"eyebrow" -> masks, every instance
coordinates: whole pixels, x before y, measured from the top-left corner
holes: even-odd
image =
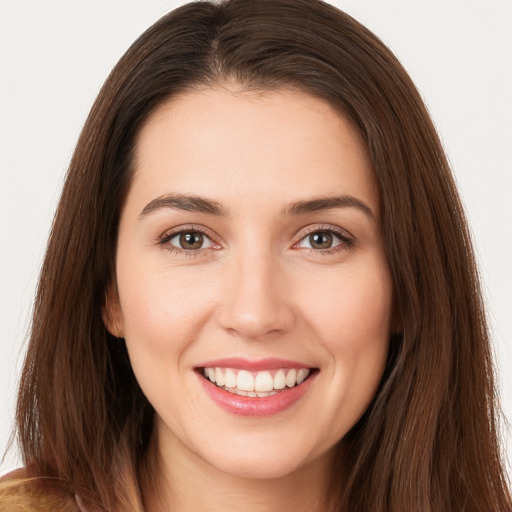
[[[218,216],[227,216],[228,212],[219,202],[192,195],[167,194],[159,197],[149,202],[144,208],[139,216],[139,220],[161,208],[168,208],[193,212],[202,213]]]
[[[376,221],[376,215],[366,203],[350,195],[343,195],[339,196],[314,198],[315,199],[294,202],[288,205],[283,209],[282,214],[286,216],[298,216],[316,212],[328,210],[336,208],[345,208],[349,207],[358,209],[373,221]]]
[[[139,216],[139,220],[162,208],[168,208],[192,212],[203,213],[216,216],[227,217],[229,214],[228,210],[219,202],[198,196],[182,194],[166,194],[151,201],[146,205]],[[345,208],[349,207],[358,209],[373,221],[376,221],[376,216],[370,207],[364,202],[350,195],[344,195],[340,196],[315,198],[308,200],[304,200],[293,202],[285,206],[280,213],[284,216],[300,216],[308,214],[338,208]]]

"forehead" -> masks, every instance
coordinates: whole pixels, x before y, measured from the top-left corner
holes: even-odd
[[[366,149],[357,132],[350,123],[325,101],[300,91],[284,89],[265,91],[243,91],[222,87],[190,91],[171,99],[160,106],[148,119],[140,131],[136,143],[134,180],[132,187],[144,193],[147,197],[176,192],[203,195],[221,201],[230,201],[234,198],[259,196],[263,200],[272,190],[284,202],[308,197],[347,193],[362,195],[378,210],[378,197],[374,174]]]

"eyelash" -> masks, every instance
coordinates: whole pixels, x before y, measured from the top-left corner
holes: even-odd
[[[212,242],[213,246],[218,245],[214,240],[214,238],[210,232],[202,227],[201,226],[189,225],[190,226],[185,226],[178,229],[166,232],[158,239],[157,243],[171,253],[181,256],[195,257],[200,256],[205,249],[188,250],[174,246],[169,243],[173,238],[182,234],[191,233],[199,233]]]
[[[305,231],[298,242],[294,244],[294,248],[298,246],[303,240],[315,233],[324,233],[333,235],[340,240],[339,244],[327,249],[301,248],[314,256],[325,256],[344,251],[351,250],[355,245],[355,238],[349,233],[347,231],[335,226],[329,225],[316,225],[309,228]]]
[[[355,245],[355,238],[343,229],[330,225],[316,225],[308,228],[302,234],[298,242],[291,247],[296,250],[302,249],[309,254],[324,256],[329,255],[343,251],[351,250]],[[214,241],[212,234],[201,226],[189,225],[164,233],[157,241],[158,245],[165,248],[169,252],[180,256],[195,257],[199,256],[208,248],[204,248],[193,250],[180,248],[169,244],[170,240],[180,235],[188,233],[198,233],[210,240],[215,249],[219,247],[218,243]],[[340,240],[339,244],[326,249],[300,248],[296,247],[308,237],[316,233],[324,233],[333,235]]]

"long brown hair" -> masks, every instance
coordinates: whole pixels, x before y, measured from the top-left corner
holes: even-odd
[[[138,483],[152,429],[153,411],[134,378],[123,342],[112,337],[101,322],[106,288],[112,278],[119,217],[130,184],[135,138],[143,122],[161,103],[184,91],[232,80],[250,89],[296,88],[326,100],[355,125],[367,146],[380,189],[384,238],[394,285],[400,332],[392,336],[386,373],[372,405],[346,438],[349,451],[348,481],[341,479],[342,468],[333,469],[333,495],[339,496],[340,511],[509,511],[512,505],[499,452],[496,402],[489,339],[469,232],[447,160],[421,97],[399,62],[378,38],[346,14],[319,0],[228,0],[220,3],[196,2],[178,8],[149,28],[127,51],[106,81],[91,111],[76,147],[53,225],[35,303],[31,338],[20,385],[17,412],[18,439],[29,474],[58,481],[62,490],[80,495],[86,502],[105,510],[141,511],[142,505]]]

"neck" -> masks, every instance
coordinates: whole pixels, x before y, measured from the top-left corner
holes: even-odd
[[[234,512],[281,512],[286,509],[295,512],[330,512],[334,510],[330,489],[333,461],[333,456],[329,456],[313,461],[289,474],[275,478],[245,478],[223,472],[214,467],[193,453],[176,445],[164,447],[160,445],[155,435],[147,455],[145,476],[141,483],[145,512],[163,512],[169,510],[176,512],[183,512],[192,510]]]

